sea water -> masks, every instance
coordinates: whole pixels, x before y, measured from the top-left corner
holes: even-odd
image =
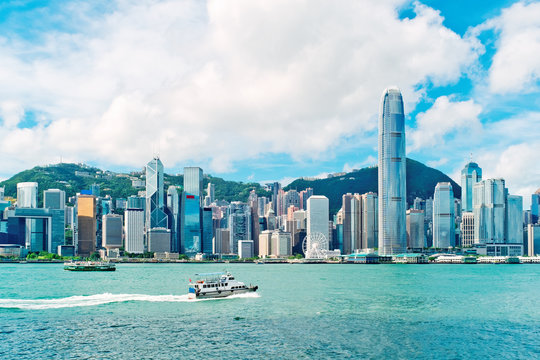
[[[540,265],[437,265],[215,264],[118,264],[116,272],[64,272],[62,264],[0,264],[0,359],[70,359],[140,359],[239,358],[261,359],[276,358],[296,359],[343,358],[486,358],[540,358]],[[223,271],[226,267],[239,281],[259,286],[259,291],[220,299],[191,300],[187,298],[188,281],[195,273]]]

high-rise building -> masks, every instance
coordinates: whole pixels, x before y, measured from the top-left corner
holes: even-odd
[[[455,230],[454,207],[454,203],[453,190],[450,182],[439,182],[435,188],[433,206],[433,246],[436,248],[446,248],[455,246]]]
[[[272,237],[273,231],[271,230],[263,230],[259,235],[259,251],[258,256],[261,258],[269,257],[272,253]]]
[[[265,215],[265,208],[268,203],[268,198],[263,196],[262,197],[258,197],[258,216],[260,217],[264,217]]]
[[[215,235],[214,242],[214,249],[213,253],[216,254],[229,254],[231,253],[230,246],[230,233],[228,229],[222,228],[218,228]]]
[[[523,221],[523,200],[522,196],[512,195],[506,195],[506,211],[505,220],[506,218],[505,229],[506,233],[505,235],[506,243],[511,244],[523,244],[523,232],[524,228]]]
[[[208,182],[207,191],[207,195],[209,198],[209,203],[212,204],[215,200],[215,184],[209,183]]]
[[[482,180],[482,170],[477,163],[470,162],[461,170],[461,185],[462,193],[461,204],[463,212],[473,212],[473,186]]]
[[[170,237],[171,233],[169,229],[163,228],[153,228],[147,231],[147,244],[149,252],[171,252],[170,247]]]
[[[78,237],[77,252],[80,257],[89,257],[96,249],[96,233],[97,229],[96,214],[96,198],[92,195],[79,195],[77,198],[77,211]]]
[[[534,224],[539,222],[540,218],[540,189],[538,189],[531,197],[531,211],[532,223]]]
[[[348,193],[342,196],[342,206],[343,244],[343,254],[349,254],[361,248],[361,203],[360,196]]]
[[[284,257],[292,255],[292,240],[291,233],[283,232],[279,230],[272,231],[271,240],[271,254],[276,257],[281,258],[279,257]]]
[[[155,156],[146,166],[146,215],[145,217],[147,230],[154,228],[167,228],[168,224],[168,218],[164,211],[164,176],[163,165],[159,158]]]
[[[250,258],[254,257],[254,241],[252,240],[239,240],[237,245],[239,258]]]
[[[424,223],[424,210],[419,210],[411,209],[406,212],[407,218],[407,247],[410,249],[419,250],[421,251],[425,246]]]
[[[460,228],[461,232],[461,247],[471,247],[474,243],[474,217],[473,212],[462,212],[462,216]]]
[[[44,190],[43,196],[44,194],[43,202],[44,208],[56,209],[63,210],[65,207],[65,193],[63,190],[55,189]]]
[[[301,209],[306,210],[307,208],[307,201],[309,198],[309,197],[313,195],[313,189],[308,187],[304,190],[300,192],[301,200]]]
[[[144,210],[137,208],[128,208],[125,212],[125,250],[130,253],[136,253],[140,254],[144,252]]]
[[[176,186],[169,186],[167,193],[167,207],[170,212],[171,216],[170,222],[171,224],[170,228],[171,232],[171,252],[175,252],[175,253],[180,251],[180,238],[181,240],[180,231],[180,198]]]
[[[502,179],[488,179],[476,183],[473,187],[473,203],[474,225],[474,240],[475,244],[501,244],[505,243],[505,232],[506,196],[505,181]]]
[[[204,207],[202,211],[202,252],[205,254],[213,254],[213,246],[212,242],[214,230],[213,227],[214,221],[213,223],[212,207]]]
[[[228,226],[230,233],[230,239],[231,243],[230,248],[232,253],[238,254],[238,240],[252,240],[251,225],[251,209],[248,204],[240,202],[231,202],[230,207],[229,205],[230,210],[228,218]]]
[[[362,224],[361,226],[362,230],[361,249],[372,249],[378,246],[378,199],[377,194],[371,192],[362,195],[362,202],[361,206],[362,212]]]
[[[38,182],[23,182],[21,183],[17,183],[17,207],[22,208],[37,208],[37,200]]]
[[[202,250],[201,212],[199,196],[185,192],[182,192],[181,209],[181,252],[192,257],[201,252]]]
[[[103,245],[107,250],[114,249],[118,249],[122,247],[123,241],[123,219],[121,215],[113,214],[103,215],[102,222],[103,220],[103,225],[102,229],[103,233],[102,237]]]
[[[189,194],[197,196],[200,201],[200,206],[203,206],[202,201],[204,200],[203,193],[203,170],[199,167],[184,167],[184,176],[183,181],[184,187],[184,191]]]
[[[307,228],[306,230],[307,236],[317,233],[321,233],[326,239],[330,243],[331,239],[331,235],[329,233],[329,199],[325,196],[312,195],[307,202],[307,210],[306,214],[307,222]]]
[[[540,256],[540,224],[530,224],[527,226],[528,246],[528,256]]]
[[[140,209],[145,210],[145,206],[146,198],[133,195],[127,198],[127,209]]]
[[[380,105],[379,120],[378,160],[379,232],[378,250],[380,255],[391,255],[405,253],[407,244],[406,223],[406,172],[405,131],[403,103],[401,92],[396,88],[388,88],[383,93]]]

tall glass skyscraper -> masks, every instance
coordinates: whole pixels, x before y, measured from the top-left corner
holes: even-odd
[[[196,195],[200,200],[202,207],[202,200],[204,199],[203,194],[203,170],[199,167],[184,167],[184,176],[183,180],[184,186],[184,191],[192,195]]]
[[[149,162],[146,167],[146,229],[149,230],[153,228],[168,228],[168,220],[167,216],[163,210],[164,206],[164,178],[163,165],[159,158],[156,157]]]
[[[181,252],[189,256],[193,257],[202,250],[202,244],[200,202],[198,195],[193,195],[184,191],[182,194],[181,207],[181,246],[180,248]]]
[[[383,93],[380,105],[379,124],[378,159],[379,233],[378,250],[380,255],[392,255],[406,252],[407,241],[406,224],[406,164],[405,141],[404,114],[402,95],[398,88],[387,88]]]
[[[435,188],[433,204],[433,247],[442,249],[455,246],[454,201],[453,189],[449,182],[443,182],[437,184]]]
[[[505,242],[505,234],[506,196],[505,181],[502,179],[488,179],[477,183],[473,187],[473,204],[474,226],[474,244],[500,244]]]
[[[462,212],[473,212],[473,185],[482,180],[482,170],[477,164],[473,162],[469,162],[461,171],[461,176],[462,198],[461,200]]]

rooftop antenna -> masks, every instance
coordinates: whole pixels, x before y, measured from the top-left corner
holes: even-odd
[[[471,151],[470,156],[470,162],[474,161],[473,160],[473,154]]]

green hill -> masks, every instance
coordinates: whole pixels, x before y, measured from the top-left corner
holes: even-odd
[[[106,171],[82,164],[61,163],[47,166],[39,166],[20,172],[9,179],[0,183],[0,186],[5,186],[5,195],[17,198],[17,182],[38,182],[38,206],[42,206],[43,190],[55,188],[66,191],[66,197],[74,196],[82,190],[89,189],[93,183],[100,185],[100,196],[110,195],[113,199],[120,198],[125,198],[131,195],[135,195],[145,188],[133,188],[131,178],[145,179],[140,173],[120,174]],[[227,181],[221,178],[205,175],[204,180],[205,188],[209,182],[215,184],[215,197],[220,200],[233,201],[247,201],[250,190],[255,189],[259,196],[270,196],[258,183],[247,183],[231,181]],[[165,190],[170,185],[183,186],[183,176],[164,174]]]
[[[329,198],[330,206],[330,213],[334,214],[341,208],[342,202],[342,195],[348,193],[358,193],[362,194],[370,191],[378,193],[378,166],[358,170],[342,176],[313,180],[297,179],[287,186],[284,190],[295,189],[300,191],[306,188],[311,187],[316,195],[324,195]],[[435,187],[438,182],[451,182],[453,189],[455,198],[461,198],[461,187],[446,175],[440,171],[429,167],[417,161],[411,159],[407,159],[407,202],[412,205],[414,198],[419,197],[425,199],[433,196]]]

